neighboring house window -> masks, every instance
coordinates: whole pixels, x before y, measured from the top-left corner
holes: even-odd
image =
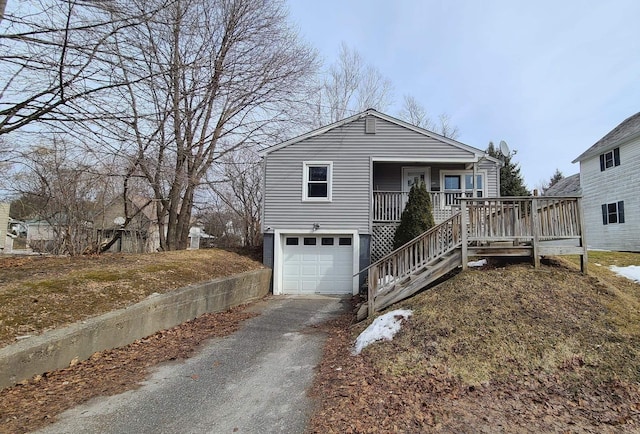
[[[615,148],[615,149],[600,155],[600,171],[604,171],[615,166],[620,166],[620,157],[619,148]]]
[[[601,205],[603,222],[604,225],[618,223],[625,223],[624,208],[624,201],[619,201],[614,203],[604,204]]]
[[[303,169],[304,174],[303,185],[303,201],[331,201],[332,193],[332,162],[303,162]]]

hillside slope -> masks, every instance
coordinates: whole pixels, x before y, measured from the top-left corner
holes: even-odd
[[[570,266],[554,262],[535,270],[528,263],[466,271],[436,287],[392,307],[413,310],[413,314],[393,341],[371,345],[359,356],[348,355],[354,340],[368,323],[346,328],[350,318],[335,326],[315,387],[315,393],[322,404],[310,427],[311,432],[610,432],[639,432],[640,426],[640,285],[621,284],[583,275]]]
[[[14,342],[16,338],[39,334],[49,329],[62,327],[71,323],[128,306],[138,302],[155,293],[166,293],[185,286],[260,268],[262,264],[244,256],[218,249],[204,249],[138,254],[109,254],[75,257],[29,256],[20,257],[0,256],[0,347]]]

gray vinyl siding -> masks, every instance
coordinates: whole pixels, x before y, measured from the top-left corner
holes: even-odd
[[[478,171],[485,171],[486,175],[486,181],[487,197],[500,197],[499,184],[499,166],[492,162],[487,160],[481,160],[478,165]]]
[[[402,175],[402,167],[408,165],[401,163],[384,163],[380,162],[374,164],[373,191],[401,191]]]
[[[640,138],[620,146],[620,165],[609,168],[604,171],[600,171],[599,154],[580,162],[580,182],[582,191],[587,243],[590,248],[595,248],[622,251],[640,251],[640,185]],[[624,200],[624,208],[625,222],[603,225],[601,205]]]
[[[362,234],[368,234],[371,190],[371,158],[404,158],[409,162],[421,158],[447,159],[470,159],[474,156],[470,151],[453,146],[383,119],[376,118],[376,134],[365,134],[365,122],[363,118],[268,153],[265,157],[265,187],[263,227],[306,231],[311,230],[313,223],[319,223],[321,230],[357,230]],[[333,161],[333,173],[332,202],[302,202],[303,161]],[[394,181],[394,175],[384,179],[384,186],[390,186]],[[397,177],[401,176],[402,163],[397,163]],[[429,162],[417,165],[430,166]]]

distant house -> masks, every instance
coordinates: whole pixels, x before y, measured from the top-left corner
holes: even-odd
[[[118,233],[120,238],[107,250],[111,252],[118,252],[139,253],[156,251],[160,245],[159,230],[154,208],[151,200],[138,196],[134,196],[128,199],[128,207],[127,214],[132,217],[126,226],[125,210],[122,198],[118,197],[103,205],[94,204],[94,208],[87,212],[81,224],[72,228],[77,239],[78,247],[80,252],[87,248],[91,251],[97,246],[103,245],[113,238]],[[27,229],[26,240],[28,247],[35,251],[44,252],[65,253],[64,249],[60,247],[68,229],[66,222],[68,220],[63,214],[46,220],[32,220],[25,222]]]
[[[125,218],[124,204],[121,197],[116,198],[95,214],[92,224],[98,241],[104,242],[112,238],[116,233],[121,232],[120,239],[108,250],[112,252],[142,253],[156,251],[160,246],[159,228],[152,200],[139,196],[133,196],[128,199],[128,215],[132,216],[130,221],[124,228]]]
[[[356,294],[365,276],[357,272],[392,251],[393,238],[412,185],[423,182],[431,194],[436,224],[445,221],[455,213],[461,197],[499,197],[500,161],[489,156],[484,151],[415,126],[374,110],[367,110],[348,118],[264,150],[265,186],[263,205],[264,263],[274,269],[273,290],[275,294],[334,293]]]
[[[580,162],[580,186],[582,191],[585,222],[589,247],[622,251],[640,251],[640,112],[625,120],[575,159],[573,163]]]
[[[543,196],[556,196],[560,197],[565,196],[581,196],[580,178],[580,174],[578,173],[573,175],[560,179],[557,183],[550,187],[545,190]]]
[[[7,232],[9,223],[9,213],[10,203],[0,203],[0,253],[5,252],[5,248],[7,245],[7,239],[9,236]]]

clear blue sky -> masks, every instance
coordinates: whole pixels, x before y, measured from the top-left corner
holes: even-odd
[[[593,1],[589,0],[534,1],[508,0],[327,0],[323,1],[289,0],[290,17],[304,39],[317,49],[327,65],[333,62],[343,41],[356,50],[394,83],[395,100],[399,105],[404,94],[412,94],[434,117],[441,112],[447,112],[460,130],[459,141],[484,150],[489,141],[505,141],[518,152],[515,158],[520,164],[527,184],[532,189],[542,180],[548,180],[557,167],[567,176],[580,170],[570,162],[627,117],[640,111],[640,0]],[[395,116],[399,106],[393,106],[387,113]]]

